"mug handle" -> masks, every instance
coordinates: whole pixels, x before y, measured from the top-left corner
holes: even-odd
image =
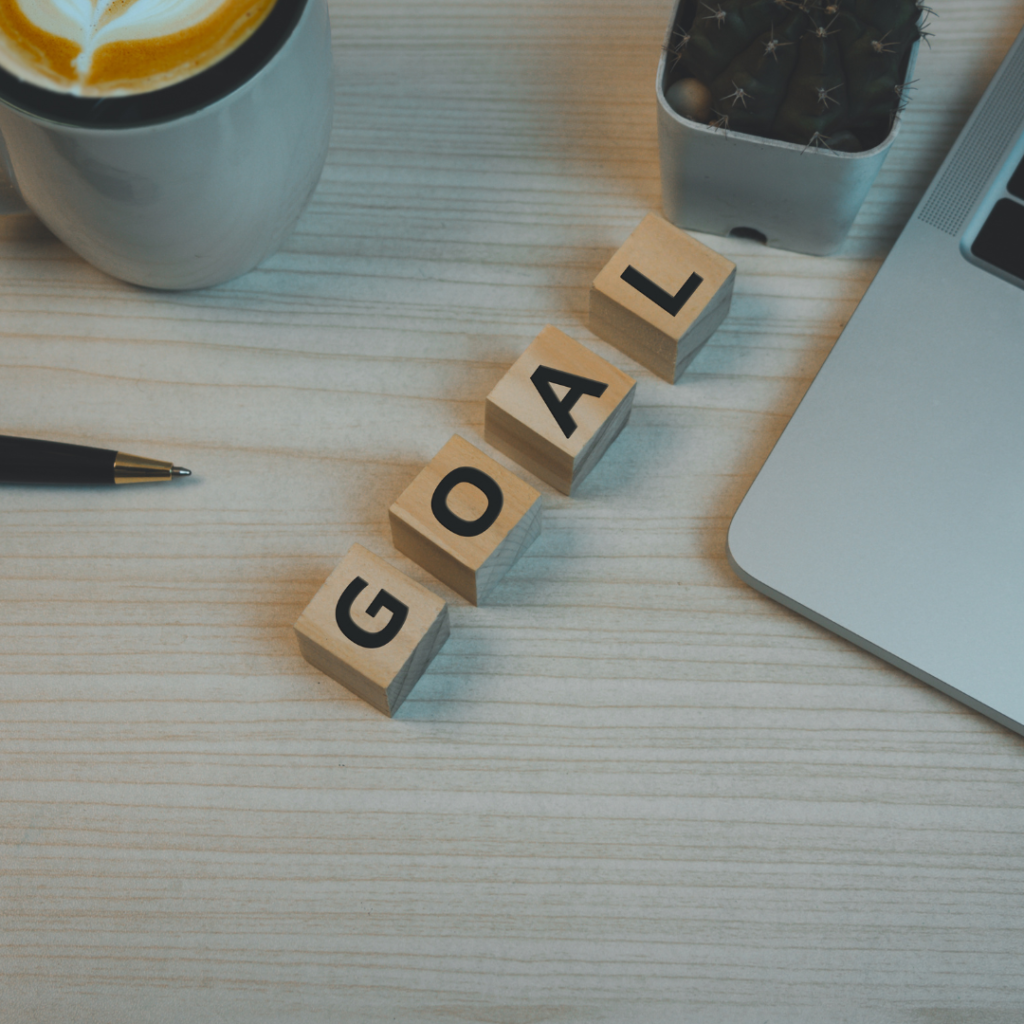
[[[28,212],[28,208],[24,202],[14,182],[14,177],[7,150],[2,134],[0,134],[0,216]]]

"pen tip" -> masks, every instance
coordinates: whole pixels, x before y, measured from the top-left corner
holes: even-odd
[[[189,469],[181,467],[173,466],[171,470],[172,476],[190,476],[191,472]]]

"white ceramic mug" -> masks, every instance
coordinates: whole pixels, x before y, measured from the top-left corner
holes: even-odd
[[[11,188],[0,188],[0,212],[16,212],[22,202],[61,240],[99,269],[128,282],[161,289],[199,288],[226,281],[250,270],[282,244],[310,198],[326,159],[333,109],[333,77],[327,0],[279,0],[281,26],[263,64],[258,63],[222,96],[198,76],[189,82],[193,95],[181,112],[147,105],[147,94],[134,98],[139,114],[111,124],[100,115],[93,124],[77,115],[79,100],[53,99],[57,114],[32,109],[13,88],[0,92],[0,154]]]

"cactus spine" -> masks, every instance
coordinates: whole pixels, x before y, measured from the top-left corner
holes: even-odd
[[[873,148],[885,139],[904,105],[908,84],[904,81],[910,50],[916,40],[928,35],[924,22],[929,11],[919,0],[688,0],[680,5],[670,42],[665,95],[680,114],[719,127],[803,145],[852,152]]]

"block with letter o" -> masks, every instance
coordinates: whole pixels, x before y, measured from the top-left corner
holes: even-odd
[[[481,604],[528,546],[536,539],[541,529],[541,504],[540,493],[457,434],[445,445],[388,510],[394,546],[474,604]]]
[[[294,628],[304,659],[389,717],[393,715],[444,643],[450,631],[446,602],[362,546],[355,543],[294,624]]]
[[[527,469],[566,494],[574,493],[627,423],[637,382],[608,362],[553,326],[546,326],[489,394],[485,407],[485,440]]]

